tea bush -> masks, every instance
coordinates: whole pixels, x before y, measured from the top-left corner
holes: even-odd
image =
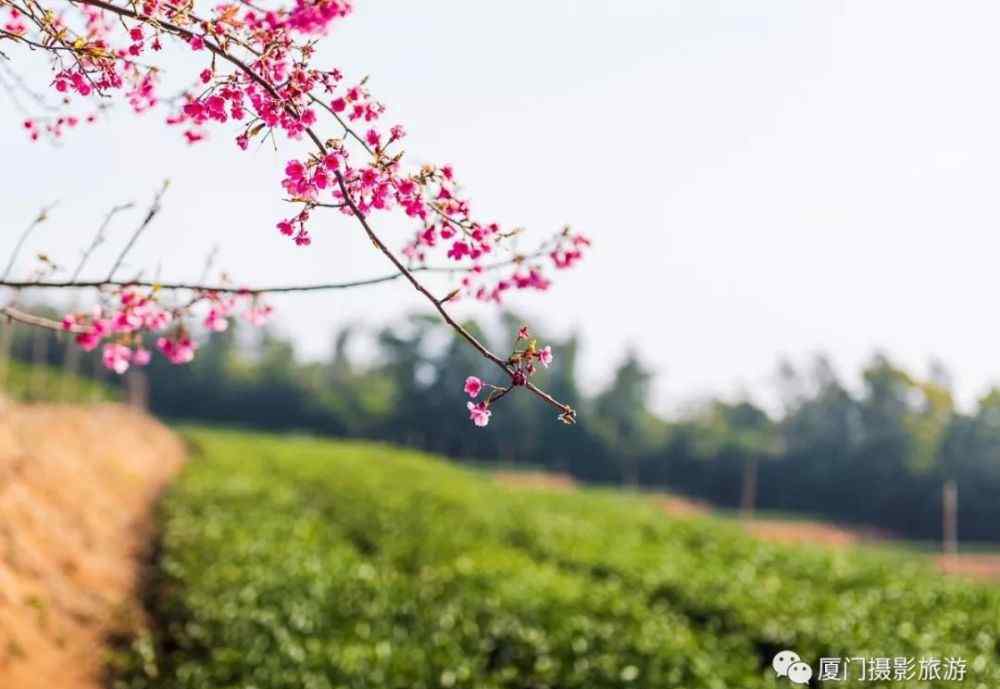
[[[642,498],[597,491],[557,494],[510,489],[425,455],[382,445],[195,430],[188,434],[199,451],[162,507],[163,542],[150,597],[155,629],[116,661],[116,686],[125,689],[325,689],[385,687],[555,688],[670,687],[721,689],[793,686],[769,670],[774,652],[789,647],[814,665],[820,656],[960,657],[969,664],[965,681],[841,682],[832,686],[999,687],[1000,591],[937,576],[918,555],[792,548],[758,542],[717,518],[673,520]]]

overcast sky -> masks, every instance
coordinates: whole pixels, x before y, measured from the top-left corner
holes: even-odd
[[[539,239],[565,222],[593,237],[595,249],[577,271],[561,274],[552,292],[511,302],[560,334],[577,328],[587,338],[583,365],[590,381],[601,383],[631,343],[660,375],[656,398],[664,409],[708,392],[768,391],[779,354],[798,359],[825,350],[846,374],[880,348],[921,372],[933,355],[947,363],[966,402],[1000,379],[1000,327],[996,324],[1000,98],[1000,6],[992,2],[845,1],[831,2],[516,0],[493,2],[358,0],[356,13],[330,36],[324,59],[354,77],[371,74],[370,88],[389,106],[388,122],[404,122],[410,133],[407,149],[417,160],[453,163],[482,216],[529,228]],[[173,179],[163,213],[133,259],[133,265],[161,266],[164,277],[195,278],[210,247],[220,244],[222,265],[243,282],[293,282],[358,277],[385,272],[386,266],[348,218],[315,226],[313,247],[299,250],[273,229],[287,209],[279,195],[280,163],[303,149],[291,145],[241,154],[221,130],[205,145],[187,148],[157,113],[138,119],[123,110],[56,149],[22,140],[18,114],[0,93],[3,228],[0,256],[41,204],[60,201],[53,219],[31,245],[71,263],[109,206],[127,199],[146,203],[164,176]],[[384,323],[425,305],[402,284],[279,301],[281,328],[296,334],[307,356],[326,353],[332,329],[346,322]],[[405,225],[378,220],[399,247]],[[121,222],[115,229],[125,236],[133,223]]]

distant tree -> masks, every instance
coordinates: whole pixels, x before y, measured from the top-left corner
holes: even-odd
[[[593,422],[597,433],[613,451],[621,469],[622,478],[625,484],[634,487],[638,485],[640,456],[647,451],[654,437],[656,421],[648,408],[652,377],[652,373],[644,367],[635,351],[630,349],[616,370],[612,381],[608,387],[597,396],[594,406],[595,416]]]
[[[748,401],[741,401],[733,404],[717,401],[711,405],[706,421],[709,430],[708,441],[715,444],[714,450],[720,454],[730,453],[740,458],[743,466],[740,499],[741,514],[745,517],[752,517],[757,500],[758,482],[758,464],[760,460],[778,456],[784,448],[776,425],[764,410]]]

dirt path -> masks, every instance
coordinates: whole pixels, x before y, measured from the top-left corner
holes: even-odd
[[[4,406],[0,400],[0,687],[15,689],[99,689],[109,634],[124,630],[142,614],[133,594],[143,550],[150,534],[152,506],[164,486],[182,464],[185,448],[176,436],[153,419],[122,407],[107,405],[87,409],[64,406]]]

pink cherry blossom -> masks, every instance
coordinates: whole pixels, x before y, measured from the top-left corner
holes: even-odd
[[[111,321],[101,318],[95,316],[86,326],[86,330],[80,332],[76,335],[75,340],[80,347],[85,351],[92,351],[98,347],[103,339],[111,332]],[[83,325],[87,323],[87,319],[83,318],[76,318],[74,322],[78,325]],[[64,319],[63,326],[66,327],[66,319]]]
[[[171,339],[164,337],[159,338],[157,342],[157,347],[170,362],[174,364],[186,364],[193,360],[196,347],[189,337],[185,336],[176,339]]]
[[[488,425],[492,412],[486,407],[485,403],[481,403],[475,404],[469,401],[466,405],[470,415],[470,420],[478,427],[484,427]]]
[[[469,397],[474,398],[479,395],[483,388],[483,383],[478,377],[470,376],[465,379],[464,390]]]
[[[214,332],[224,332],[228,327],[229,323],[221,309],[213,307],[209,312],[204,321],[205,327]]]
[[[271,306],[263,305],[258,306],[253,306],[247,311],[246,316],[247,320],[253,325],[258,327],[263,326],[267,322],[271,315],[273,310]]]
[[[539,361],[547,368],[552,363],[553,359],[553,354],[550,346],[545,346],[538,354]]]
[[[103,363],[105,367],[120,375],[124,373],[128,370],[132,356],[131,350],[126,346],[119,344],[106,344],[103,350]]]
[[[172,320],[172,315],[167,311],[162,309],[156,304],[150,303],[143,316],[145,329],[151,332],[158,332],[168,327]]]

